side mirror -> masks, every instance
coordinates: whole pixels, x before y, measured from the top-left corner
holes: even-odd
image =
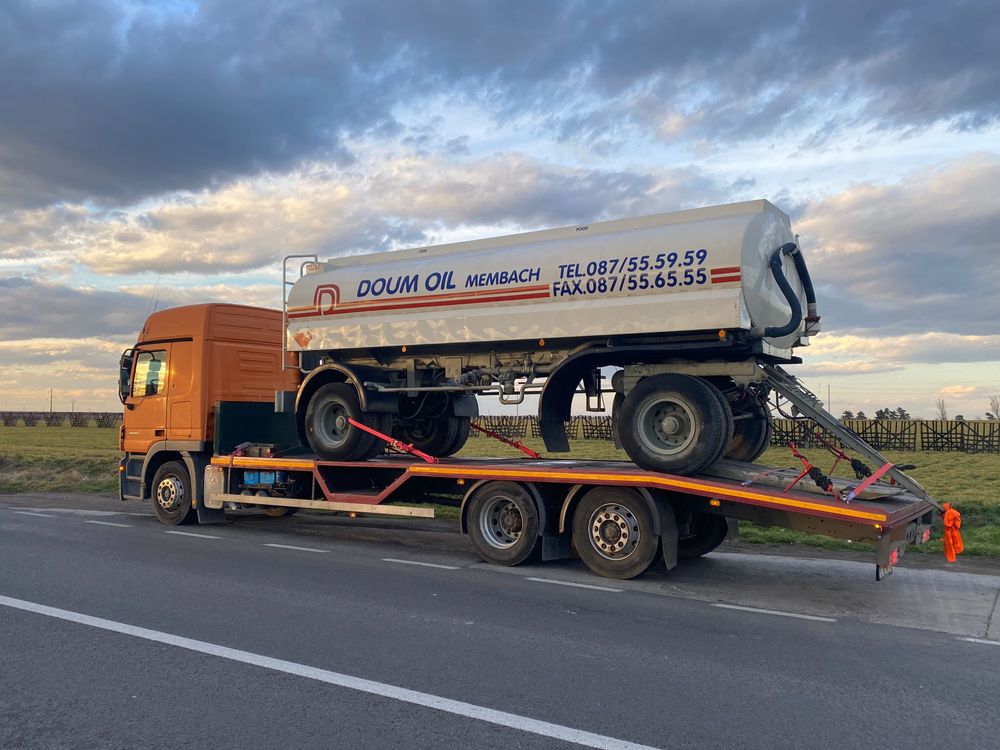
[[[124,404],[131,391],[131,377],[134,349],[127,349],[121,356],[120,360],[119,381],[119,395],[120,401]]]

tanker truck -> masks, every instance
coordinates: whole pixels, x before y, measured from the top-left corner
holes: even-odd
[[[537,398],[540,431],[548,452],[569,451],[566,429],[575,395],[584,394],[590,409],[603,409],[603,394],[610,395],[616,443],[642,468],[675,474],[696,474],[723,457],[753,462],[770,442],[771,420],[767,399],[780,365],[800,362],[793,352],[819,330],[813,285],[788,216],[766,200],[746,202],[440,245],[345,257],[321,262],[314,256],[288,256],[284,263],[283,323],[285,330],[283,361],[297,359],[302,378],[299,388],[277,394],[278,410],[294,411],[300,437],[320,458],[343,461],[364,460],[382,452],[384,444],[357,423],[395,437],[435,457],[455,454],[466,441],[481,396],[496,396],[502,404],[522,404],[529,395]],[[610,390],[602,386],[607,372],[613,372]]]

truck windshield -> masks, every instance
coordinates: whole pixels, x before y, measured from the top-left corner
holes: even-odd
[[[136,362],[131,394],[133,398],[157,395],[164,392],[167,369],[167,353],[164,349],[154,351],[141,351],[136,354]]]

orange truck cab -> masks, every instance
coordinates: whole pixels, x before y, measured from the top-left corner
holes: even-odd
[[[121,500],[155,500],[153,507],[160,519],[169,523],[222,521],[222,512],[204,508],[202,500],[204,468],[212,457],[217,403],[224,401],[273,404],[276,391],[295,391],[301,378],[297,367],[282,368],[282,313],[277,310],[230,304],[202,304],[164,310],[149,316],[134,347],[123,352],[120,364],[119,395],[125,407],[119,445],[124,454],[119,467]]]

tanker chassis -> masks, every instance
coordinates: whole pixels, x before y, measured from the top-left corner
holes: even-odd
[[[383,451],[379,441],[351,423],[352,419],[439,457],[455,454],[468,438],[471,419],[479,414],[476,396],[495,395],[504,404],[522,404],[528,395],[537,396],[540,431],[548,452],[569,451],[565,428],[576,394],[585,394],[588,410],[604,411],[603,395],[610,394],[616,441],[643,469],[681,474],[698,474],[721,458],[753,462],[770,442],[769,367],[798,362],[792,351],[820,329],[812,283],[787,216],[764,200],[466,242],[318,261],[314,255],[285,258],[283,319],[286,351],[296,353],[303,378],[299,388],[278,395],[278,408],[295,414],[301,440],[325,460],[365,460]],[[291,259],[300,260],[299,279],[289,280]],[[614,368],[610,391],[601,376]]]

